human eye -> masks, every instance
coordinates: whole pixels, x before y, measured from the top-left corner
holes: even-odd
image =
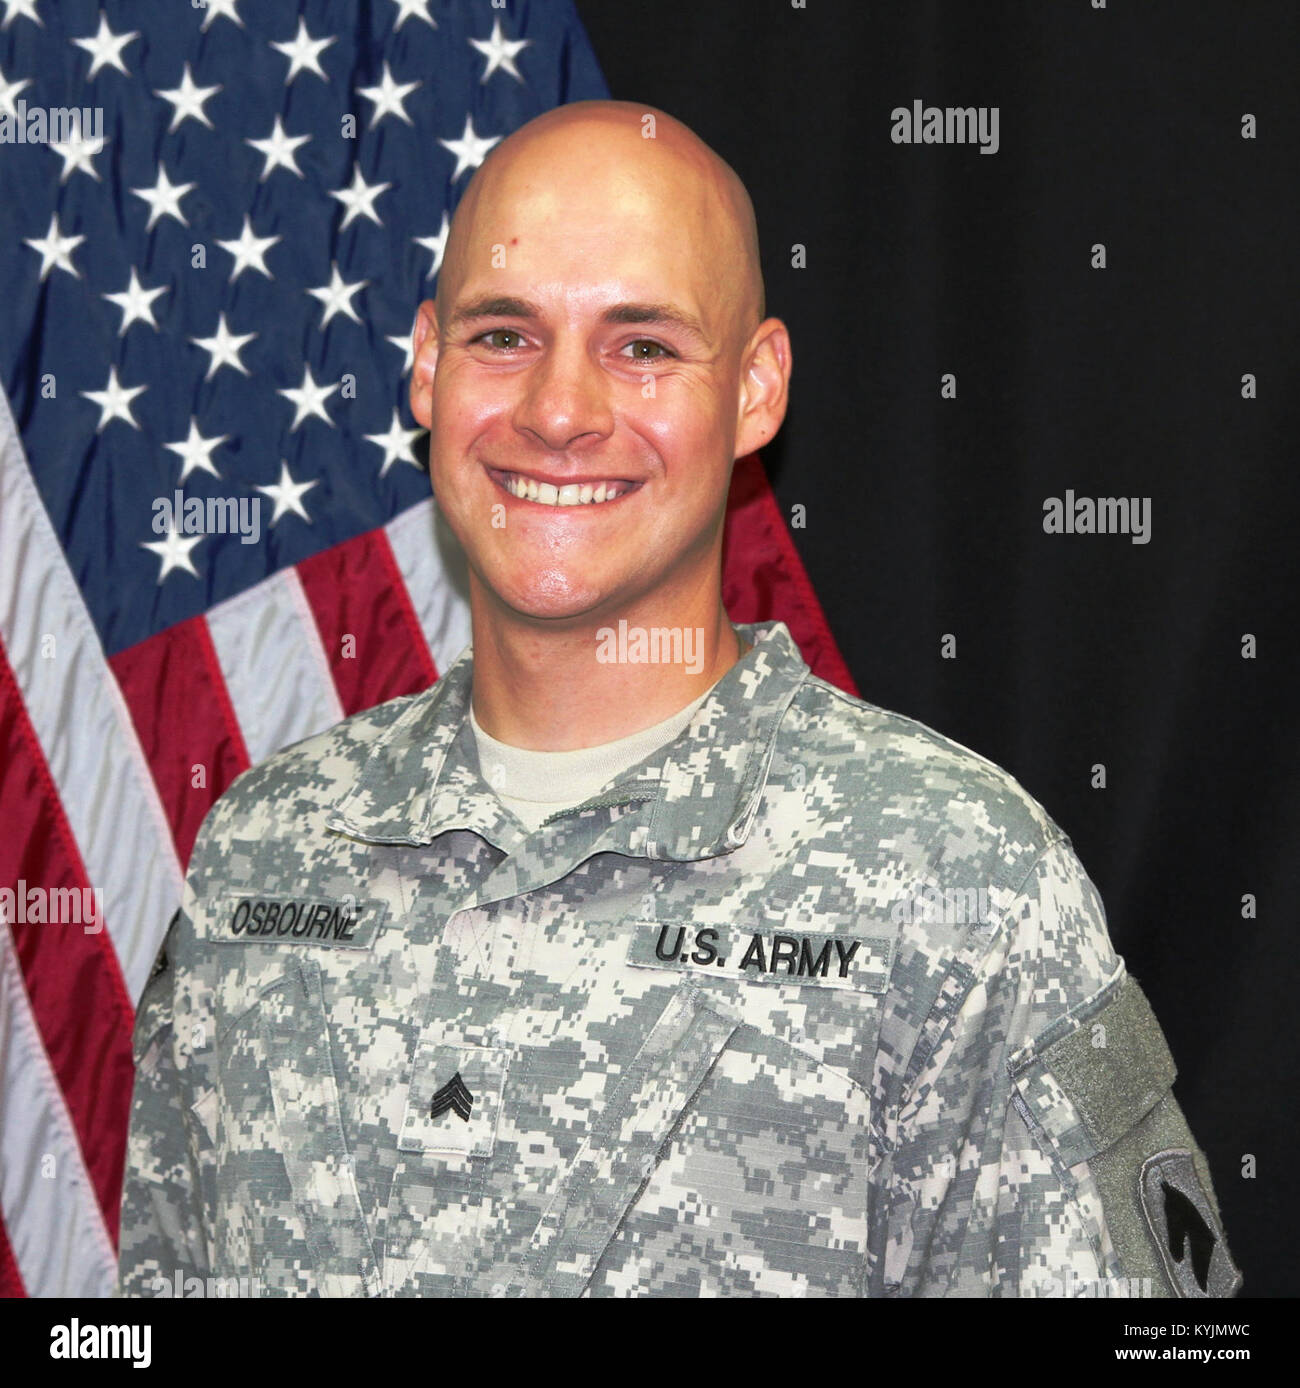
[[[663,344],[651,339],[638,339],[625,345],[624,353],[631,347],[633,359],[640,361],[651,361],[676,356],[674,352]],[[647,355],[641,350],[647,348],[654,349],[652,354]]]
[[[494,352],[514,352],[522,343],[522,335],[516,330],[504,328],[490,329],[471,340],[475,343],[482,343]],[[505,343],[488,341],[493,338],[498,339],[504,338],[513,339],[513,342]]]

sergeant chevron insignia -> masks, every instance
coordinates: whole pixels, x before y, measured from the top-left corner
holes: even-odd
[[[453,1109],[463,1121],[468,1121],[474,1099],[458,1072],[433,1095],[430,1113],[431,1118],[436,1119],[449,1109]]]

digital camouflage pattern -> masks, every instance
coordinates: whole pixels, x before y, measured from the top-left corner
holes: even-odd
[[[357,715],[242,774],[209,813],[195,848],[183,900],[140,1006],[134,1041],[138,1069],[121,1224],[121,1293],[147,1296],[158,1277],[246,1277],[268,1296],[736,1296],[1095,1295],[1098,1279],[1130,1279],[1139,1295],[1236,1290],[1205,1164],[1169,1091],[1174,1071],[1158,1027],[1109,940],[1101,903],[1060,829],[1004,771],[917,723],[863,703],[811,675],[783,623],[735,626],[754,646],[717,684],[680,736],[587,802],[527,834],[482,777],[468,716],[472,650],[430,689]]]

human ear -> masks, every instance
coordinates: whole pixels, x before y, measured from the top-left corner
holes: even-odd
[[[419,305],[413,330],[413,362],[409,390],[410,405],[413,416],[420,425],[427,429],[432,428],[432,387],[438,359],[439,346],[435,300],[427,299]]]
[[[747,347],[742,365],[734,457],[743,457],[766,445],[777,433],[785,417],[792,364],[792,356],[788,330],[780,319],[768,318],[758,326]]]

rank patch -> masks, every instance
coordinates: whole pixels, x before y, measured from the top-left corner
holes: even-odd
[[[462,1121],[468,1121],[473,1105],[474,1099],[458,1072],[433,1095],[429,1117],[436,1119],[449,1109],[455,1111]]]

